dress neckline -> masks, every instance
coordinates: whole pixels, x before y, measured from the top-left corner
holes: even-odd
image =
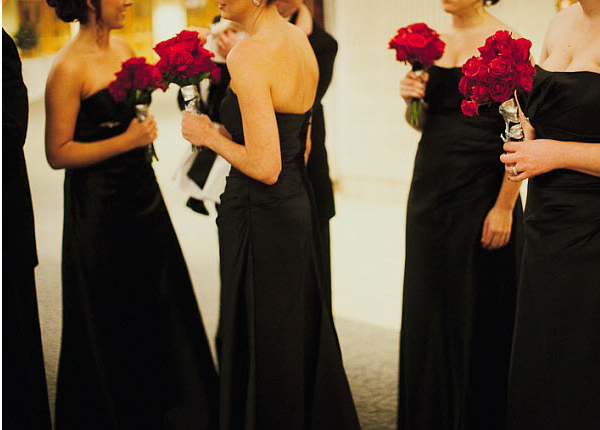
[[[442,70],[446,70],[450,71],[457,70],[462,70],[462,66],[450,67],[445,67],[434,64],[433,63],[432,67],[435,68]]]
[[[543,72],[547,73],[564,74],[590,74],[600,76],[600,73],[598,72],[584,70],[574,71],[558,71],[548,70],[544,68],[537,64],[536,63],[535,68],[542,71]]]
[[[305,117],[312,109],[313,108],[308,108],[310,109],[303,113],[302,113],[280,112],[276,111],[273,112],[278,116],[300,116]],[[237,95],[230,86],[227,89],[227,91],[237,98]]]
[[[108,87],[104,87],[86,97],[81,99],[81,102],[83,102],[91,99],[95,97],[99,94],[105,92],[103,91],[108,91]]]

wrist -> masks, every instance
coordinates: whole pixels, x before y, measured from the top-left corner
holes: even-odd
[[[512,212],[514,208],[514,201],[513,203],[501,202],[496,202],[492,209],[494,209],[498,211],[508,212]]]

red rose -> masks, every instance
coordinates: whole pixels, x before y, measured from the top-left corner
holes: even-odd
[[[396,50],[396,58],[398,61],[407,62],[413,65],[413,70],[418,70],[422,68],[428,69],[435,60],[439,59],[443,55],[445,44],[440,38],[438,33],[431,29],[425,23],[416,23],[399,29],[395,37],[390,40],[388,48]]]
[[[471,89],[474,85],[476,81],[473,79],[466,76],[464,76],[460,79],[459,84],[459,91],[466,97],[470,97]]]
[[[177,44],[183,44],[188,52],[192,52],[197,46],[199,39],[199,33],[195,31],[182,30],[176,37]]]
[[[480,58],[473,56],[462,66],[462,72],[465,76],[474,78],[479,77],[482,71],[487,72],[487,67]]]
[[[503,77],[509,74],[513,70],[513,66],[514,62],[508,58],[498,56],[490,61],[489,65],[488,70],[490,77],[494,79]]]
[[[171,39],[166,40],[159,43],[153,48],[154,50],[159,56],[161,58],[168,56],[168,54],[170,50],[175,44],[176,43],[175,38],[171,38]]]
[[[149,84],[149,76],[143,73],[137,73],[133,78],[133,80],[132,85],[134,89],[142,91],[146,90]]]
[[[169,65],[174,69],[179,70],[184,70],[189,64],[193,63],[194,59],[192,55],[181,46],[175,46],[169,55],[168,60]]]
[[[515,58],[517,62],[528,62],[530,58],[530,51],[532,44],[530,41],[524,38],[520,38],[515,41]]]
[[[426,34],[430,32],[432,30],[424,23],[415,23],[408,26],[408,30],[411,32],[414,32]]]
[[[511,86],[506,84],[502,82],[496,82],[489,87],[489,93],[491,98],[495,101],[501,103],[508,100],[511,96],[514,90]]]
[[[474,101],[463,100],[461,104],[461,109],[464,115],[471,116],[478,115],[478,107],[476,102]]]
[[[488,87],[481,82],[476,83],[471,89],[470,94],[471,99],[479,103],[487,102],[489,100],[490,94]]]
[[[121,103],[125,101],[126,99],[127,93],[125,89],[121,86],[119,81],[117,80],[111,82],[108,87],[109,91],[109,92],[115,101]]]
[[[407,48],[410,50],[417,51],[425,47],[428,41],[426,37],[421,34],[417,33],[412,33],[407,36],[406,41]]]
[[[220,83],[221,79],[221,70],[219,67],[215,67],[211,72],[210,77],[210,79],[213,84],[217,84]]]
[[[524,74],[519,74],[516,80],[516,85],[517,89],[528,92],[532,90],[533,82],[533,80],[532,75],[523,73]]]
[[[497,54],[497,53],[494,47],[491,43],[486,42],[486,43],[483,47],[477,48],[480,53],[481,58],[484,63],[489,63]]]

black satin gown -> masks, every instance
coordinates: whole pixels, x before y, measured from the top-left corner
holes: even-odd
[[[508,421],[510,430],[592,430],[600,427],[600,178],[570,170],[559,169],[530,179],[525,215],[525,246],[518,301],[513,355],[511,363]],[[531,94],[519,97],[521,104],[539,138],[600,144],[600,74],[589,72],[550,72],[536,66],[537,73]]]
[[[221,379],[220,428],[224,430],[252,430],[275,429],[298,430],[355,430],[360,428],[342,361],[340,348],[323,286],[324,273],[317,257],[318,232],[314,229],[315,213],[308,189],[303,157],[305,146],[309,114],[276,113],[283,168],[276,184],[269,185],[256,181],[232,167],[221,201],[218,219],[221,265],[221,301],[218,349]],[[221,119],[237,144],[244,144],[241,113],[235,93],[228,89],[221,108]]]
[[[484,220],[497,198],[504,177],[504,165],[498,160],[503,151],[500,134],[505,127],[496,104],[480,108],[480,116],[472,117],[463,116],[460,107],[462,97],[458,90],[458,83],[462,75],[460,68],[443,68],[432,66],[424,100],[429,104],[426,122],[416,156],[407,209],[405,267],[401,334],[398,430],[421,430],[504,429],[508,369],[514,317],[518,260],[521,252],[522,208],[520,200],[515,204],[510,242],[505,247],[492,251],[483,249],[480,242]]]
[[[181,430],[217,429],[218,382],[204,328],[186,265],[151,165],[146,158],[146,148],[125,153],[88,167],[66,170],[64,189],[64,220],[62,265],[63,287],[63,327],[56,404],[56,430],[132,429]],[[106,88],[81,101],[73,140],[84,142],[98,141],[124,133],[135,114],[132,108],[114,102]]]

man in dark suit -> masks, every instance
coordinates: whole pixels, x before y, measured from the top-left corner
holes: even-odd
[[[3,423],[6,428],[24,430],[50,430],[51,427],[38,312],[34,272],[37,261],[32,203],[23,148],[26,136],[28,117],[28,103],[27,90],[23,82],[20,58],[14,42],[3,28],[3,70],[2,74],[3,110],[2,116],[3,130],[2,152],[3,160],[3,284]]]
[[[328,157],[325,145],[326,134],[323,107],[321,102],[331,82],[333,73],[334,63],[338,48],[336,40],[323,29],[312,17],[302,0],[277,0],[277,6],[280,14],[305,32],[316,56],[319,68],[319,81],[313,110],[311,134],[311,149],[307,165],[307,172],[314,192],[320,225],[322,243],[325,254],[325,267],[328,280],[329,296],[331,296],[330,238],[329,229],[330,220],[335,214],[335,208],[332,182],[329,175]]]

